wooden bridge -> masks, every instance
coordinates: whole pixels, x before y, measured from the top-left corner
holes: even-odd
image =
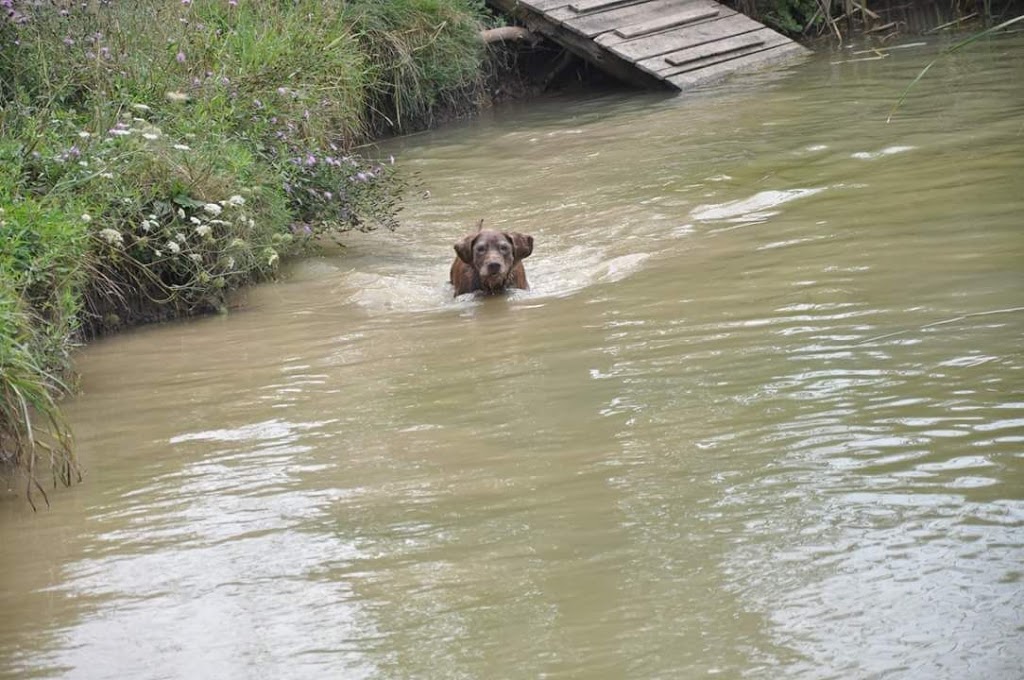
[[[542,35],[622,81],[644,87],[682,89],[722,77],[734,71],[760,67],[808,52],[805,48],[748,17],[712,0],[486,0],[495,8],[520,20],[530,31]]]

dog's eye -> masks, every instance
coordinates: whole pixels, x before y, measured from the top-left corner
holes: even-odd
[[[484,253],[486,250],[486,245],[484,244],[480,244],[475,247],[476,252],[480,253]]]
[[[499,246],[501,252],[505,253],[509,252],[510,248],[509,244],[504,243]]]

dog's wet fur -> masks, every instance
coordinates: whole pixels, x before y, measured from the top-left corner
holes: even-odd
[[[516,232],[504,232],[482,228],[482,219],[477,230],[454,244],[457,256],[450,269],[450,281],[454,288],[455,296],[477,292],[484,295],[493,295],[502,293],[509,289],[529,289],[522,261],[532,253],[534,237]]]

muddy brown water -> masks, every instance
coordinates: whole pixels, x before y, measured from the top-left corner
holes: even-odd
[[[884,120],[900,89],[938,49],[933,43],[867,62],[850,50],[679,98],[619,93],[535,102],[397,142],[383,150],[417,173],[431,197],[411,200],[397,233],[346,237],[347,250],[294,263],[284,281],[249,291],[243,308],[227,316],[146,328],[100,341],[79,352],[83,394],[67,405],[88,474],[83,485],[53,493],[53,508],[35,515],[15,496],[0,501],[0,676],[55,678],[1024,678],[1024,107],[1024,36],[977,45],[933,69],[890,125]],[[479,218],[537,238],[527,268],[534,290],[505,299],[452,301],[445,283],[452,242]]]

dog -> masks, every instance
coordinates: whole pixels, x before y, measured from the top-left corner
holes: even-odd
[[[477,231],[468,235],[453,245],[457,256],[451,267],[450,280],[456,297],[470,292],[479,292],[485,295],[494,295],[502,293],[509,289],[529,289],[525,271],[522,261],[533,252],[534,237],[516,232],[504,232],[482,228],[483,220],[478,223]]]

